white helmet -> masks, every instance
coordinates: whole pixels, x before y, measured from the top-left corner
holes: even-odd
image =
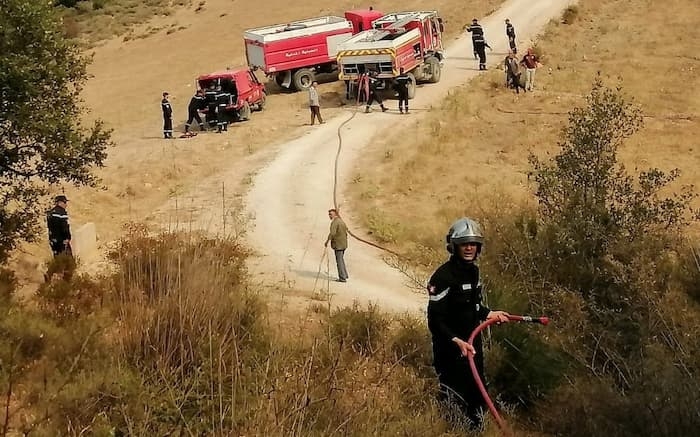
[[[446,249],[451,253],[455,253],[456,245],[472,242],[478,245],[477,254],[480,253],[484,242],[484,238],[479,223],[472,219],[464,217],[454,222],[450,228],[446,236]]]

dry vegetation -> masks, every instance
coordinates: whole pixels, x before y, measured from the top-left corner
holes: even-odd
[[[3,402],[0,417],[4,432],[37,435],[266,435],[270,436],[381,435],[464,435],[440,416],[432,394],[436,386],[430,367],[430,348],[425,325],[408,317],[390,318],[372,307],[344,308],[328,313],[323,306],[289,317],[269,310],[264,297],[251,290],[244,266],[248,251],[235,241],[212,240],[197,234],[167,234],[149,237],[142,227],[133,225],[111,255],[116,268],[114,274],[98,279],[72,273],[72,265],[59,258],[48,267],[54,275],[38,290],[36,308],[23,307],[12,300],[13,278],[6,270],[0,271],[1,310],[0,318]]]
[[[174,7],[190,6],[193,0],[85,0],[81,1],[69,0],[58,0],[60,12],[63,17],[64,28],[67,36],[80,39],[87,44],[93,44],[102,40],[132,32],[134,26],[148,21],[155,16],[167,16],[172,14]],[[149,27],[146,31],[136,36],[132,35],[125,37],[126,41],[135,37],[145,37],[163,29]],[[166,30],[170,32],[178,30],[178,25],[173,25]]]
[[[546,34],[534,45],[544,64],[536,79],[536,92],[518,96],[504,88],[503,72],[495,69],[450,95],[439,109],[427,113],[415,111],[421,122],[396,137],[377,139],[373,149],[358,166],[350,192],[358,218],[377,241],[403,253],[421,278],[445,258],[443,235],[451,222],[463,214],[479,218],[486,227],[487,243],[482,263],[490,306],[520,312],[546,313],[554,318],[554,328],[541,337],[531,336],[514,326],[495,332],[498,340],[487,356],[494,376],[492,389],[527,412],[531,429],[567,436],[660,434],[681,436],[699,425],[700,403],[698,381],[700,346],[698,340],[700,266],[696,239],[698,220],[688,206],[698,206],[697,190],[700,180],[698,149],[700,102],[696,41],[700,38],[697,15],[689,13],[695,6],[692,0],[672,0],[663,4],[625,0],[584,0],[548,26]],[[601,132],[620,123],[607,133],[620,140],[619,147],[596,149]],[[593,86],[599,71],[608,90]],[[673,28],[673,43],[658,35]],[[578,129],[583,122],[591,122],[592,131]],[[635,103],[619,112],[623,100]],[[631,178],[616,172],[623,165]],[[644,115],[637,119],[634,107]]]
[[[578,19],[569,25],[553,21],[535,47],[542,55],[543,67],[537,71],[535,93],[516,96],[512,90],[505,90],[503,72],[495,69],[450,94],[441,107],[429,113],[416,111],[412,116],[420,120],[416,127],[399,135],[377,138],[372,149],[359,164],[350,193],[355,200],[353,208],[362,211],[363,223],[378,239],[389,243],[426,238],[433,240],[456,215],[491,205],[497,199],[512,196],[519,201],[530,201],[527,156],[531,152],[541,155],[555,150],[560,131],[571,108],[582,103],[598,70],[603,74],[608,84],[616,86],[619,77],[625,94],[633,97],[647,116],[643,130],[629,140],[621,150],[621,161],[631,169],[653,167],[681,170],[680,183],[700,185],[700,141],[700,93],[692,91],[700,88],[700,61],[695,44],[700,37],[697,15],[678,13],[695,7],[693,0],[671,0],[662,4],[654,2],[583,0],[578,9]],[[674,29],[673,43],[658,40],[663,29]]]

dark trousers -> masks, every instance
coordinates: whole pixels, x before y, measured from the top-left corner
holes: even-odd
[[[50,245],[52,252],[54,256],[64,255],[68,255],[72,257],[72,249],[69,243],[64,245],[63,241],[50,240]]]
[[[474,49],[479,58],[479,70],[485,70],[486,68],[486,53],[485,51],[486,47],[485,43],[475,43],[474,45]]]
[[[515,39],[509,37],[509,45],[514,54],[517,54],[517,48]]]
[[[452,359],[444,360],[435,368],[440,384],[439,401],[447,405],[449,409],[456,409],[470,421],[470,427],[474,429],[480,428],[483,420],[483,416],[486,411],[486,403],[475,381],[467,358],[456,355]],[[483,352],[480,337],[473,343],[477,353],[474,358],[476,366],[482,382],[484,381],[484,375]]]
[[[165,117],[164,115],[164,119],[163,130],[164,138],[172,138],[173,131],[172,118],[173,117]]]
[[[525,86],[520,83],[520,79],[521,75],[520,73],[516,74],[513,74],[509,72],[508,74],[508,78],[509,82],[511,82],[517,93],[519,94],[519,90],[521,87],[524,91],[526,90]]]
[[[344,260],[344,255],[345,249],[342,250],[334,249],[339,280],[345,282],[349,277],[346,266]]]
[[[400,91],[398,92],[399,104],[399,110],[402,111],[405,109],[406,112],[408,112],[408,92],[407,90],[405,91]]]
[[[192,110],[194,111],[189,111],[188,118],[188,119],[185,125],[185,132],[188,132],[191,125],[192,121],[196,120],[200,128],[200,130],[204,130],[204,124],[197,110]]]
[[[311,125],[314,125],[315,119],[318,118],[319,122],[319,123],[323,123],[323,120],[320,111],[320,107],[315,105],[311,105],[313,106],[310,106],[311,118]]]
[[[219,107],[218,105],[217,118],[217,124],[219,132],[223,130],[223,131],[227,131],[228,121],[226,113],[226,105],[220,105]]]
[[[380,106],[383,110],[384,108],[383,101],[376,91],[371,90],[366,104],[366,108],[369,109],[372,104],[376,101]]]
[[[206,119],[210,127],[216,126],[218,122],[217,119],[217,114],[216,112],[217,108],[216,104],[209,104],[207,108]]]

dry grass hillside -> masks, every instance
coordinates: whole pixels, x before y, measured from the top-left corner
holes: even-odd
[[[527,156],[531,151],[541,156],[555,150],[561,127],[567,120],[567,110],[582,103],[598,71],[609,85],[621,84],[624,92],[641,106],[646,117],[644,128],[627,142],[621,151],[621,159],[629,169],[655,167],[667,170],[678,168],[682,171],[679,182],[700,185],[700,157],[698,153],[700,130],[700,94],[694,91],[700,88],[700,59],[697,55],[696,43],[700,38],[698,14],[678,13],[696,8],[694,0],[672,0],[663,3],[626,0],[582,0],[571,24],[552,22],[544,35],[536,44],[536,50],[542,54],[543,67],[537,71],[535,92],[519,95],[504,88],[502,71],[495,69],[450,95],[441,106],[429,112],[415,111],[412,116],[419,122],[399,135],[383,136],[375,140],[373,148],[357,166],[354,182],[348,193],[353,199],[353,208],[360,211],[362,222],[378,240],[387,243],[418,241],[439,235],[455,217],[499,205],[512,196],[515,201],[530,201]],[[511,17],[517,31],[517,17]]]
[[[170,91],[175,114],[176,129],[182,130],[188,101],[194,91],[194,79],[197,75],[224,68],[245,65],[242,31],[247,28],[326,14],[341,14],[344,10],[367,6],[351,1],[335,2],[330,8],[326,2],[315,1],[305,2],[290,10],[277,0],[266,3],[264,15],[259,9],[246,7],[227,0],[207,0],[188,8],[178,9],[169,15],[156,17],[142,28],[163,28],[147,38],[124,41],[123,37],[114,39],[94,50],[94,62],[89,70],[94,76],[85,89],[85,99],[94,116],[104,119],[115,131],[116,148],[111,151],[107,169],[102,174],[107,191],[82,193],[73,206],[76,220],[87,219],[95,220],[93,206],[97,203],[104,212],[98,220],[98,227],[106,238],[114,237],[120,223],[129,218],[141,218],[172,196],[186,191],[188,187],[221,170],[240,163],[263,148],[289,136],[303,134],[308,113],[305,93],[280,94],[271,86],[267,109],[262,113],[254,113],[250,122],[233,126],[227,136],[203,135],[191,140],[165,142],[161,140],[160,94],[164,89]],[[474,2],[472,8],[454,0],[443,0],[430,4],[446,17],[449,35],[455,35],[458,27],[474,14],[484,14],[497,5],[498,1]],[[322,103],[327,117],[335,113],[342,104],[338,82],[321,86]],[[372,4],[379,10],[424,8],[423,2],[378,1]],[[173,23],[187,28],[172,33],[166,31]],[[241,167],[241,180],[250,169],[247,164]]]
[[[272,85],[265,111],[254,113],[250,121],[231,126],[227,135],[207,133],[192,139],[169,141],[162,140],[162,121],[159,102],[163,90],[170,92],[176,131],[182,131],[187,112],[186,107],[194,90],[194,78],[201,74],[246,64],[241,32],[247,28],[330,14],[342,14],[345,10],[367,7],[367,4],[344,0],[331,4],[318,0],[301,3],[290,10],[281,0],[273,0],[264,4],[264,12],[232,0],[202,0],[179,7],[180,2],[172,2],[170,9],[162,9],[164,2],[155,0],[139,6],[130,0],[105,2],[105,9],[91,12],[82,1],[81,28],[98,26],[111,13],[118,22],[123,14],[140,17],[147,9],[159,13],[146,23],[131,26],[127,33],[102,42],[88,52],[94,58],[88,72],[93,76],[85,86],[83,95],[88,109],[85,119],[102,118],[114,132],[115,147],[110,150],[106,167],[98,172],[105,188],[100,190],[56,187],[56,191],[65,191],[71,199],[70,212],[74,227],[86,222],[95,222],[100,243],[113,241],[121,234],[123,223],[134,220],[144,220],[155,226],[174,222],[173,215],[182,214],[182,205],[189,205],[191,211],[202,210],[207,205],[196,205],[184,195],[225,171],[239,173],[242,185],[250,181],[250,174],[274,151],[272,146],[289,137],[300,136],[309,131],[306,93],[283,94]],[[477,1],[439,0],[428,5],[440,11],[446,22],[448,39],[455,37],[462,25],[474,16],[487,14],[500,4],[500,0]],[[321,102],[326,119],[342,111],[343,99],[338,81],[320,85]],[[35,277],[39,259],[49,255],[43,244],[26,248],[26,253],[20,256],[18,269],[30,271]],[[425,9],[426,3],[415,0],[406,2],[383,0],[371,3],[375,9],[385,11]],[[220,197],[229,205],[236,205],[243,186],[227,186]],[[122,32],[117,25],[112,31]]]

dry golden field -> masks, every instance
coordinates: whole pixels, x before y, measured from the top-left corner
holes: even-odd
[[[643,129],[627,142],[620,152],[620,159],[630,170],[657,167],[663,170],[681,169],[679,184],[700,184],[700,75],[700,60],[695,45],[700,38],[698,14],[680,13],[698,7],[694,0],[672,0],[665,2],[622,0],[584,0],[579,3],[577,16],[570,25],[552,21],[535,47],[542,55],[543,67],[536,72],[535,92],[516,96],[513,90],[505,90],[503,72],[495,68],[449,96],[440,107],[428,112],[417,107],[412,116],[418,121],[412,129],[393,135],[382,135],[373,142],[373,147],[358,164],[349,193],[369,232],[384,243],[435,241],[456,217],[513,202],[531,202],[527,156],[532,152],[542,157],[555,151],[560,129],[567,120],[567,111],[582,103],[599,71],[608,86],[621,85],[625,94],[640,105],[646,117]],[[517,31],[517,17],[511,17]]]

